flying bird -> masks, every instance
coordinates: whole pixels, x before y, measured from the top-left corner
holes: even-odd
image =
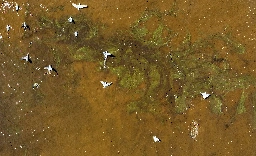
[[[9,33],[11,26],[9,25],[7,25],[6,28],[6,29]]]
[[[16,2],[15,9],[17,12],[18,12],[20,8],[18,4]]]
[[[112,83],[112,82],[107,83],[109,82],[100,81],[103,86],[103,88],[105,88],[113,84]]]
[[[25,29],[23,30],[29,29],[30,31],[30,27],[24,22],[23,21],[21,28]]]
[[[106,61],[108,57],[115,57],[115,56],[107,51],[105,51],[103,52],[104,58],[104,63],[103,61],[104,68],[108,67],[106,65]]]
[[[68,20],[68,22],[72,23],[76,24],[75,23],[72,17],[69,17]]]
[[[205,99],[209,97],[211,95],[206,93],[206,92],[200,94],[204,97],[202,98]]]
[[[21,59],[26,61],[27,62],[33,63],[32,62],[32,61],[29,56],[29,52],[27,55],[21,58]]]
[[[75,37],[78,37],[78,32],[76,30],[74,33]]]
[[[81,5],[79,2],[78,4],[72,3],[73,6],[79,10],[85,8],[89,7],[86,5]]]
[[[107,51],[105,51],[103,52],[104,58],[105,61],[108,57],[108,56],[112,57],[116,57],[115,56]]]
[[[56,69],[54,67],[53,69],[51,65],[48,66],[43,68],[47,70],[47,74],[51,74],[52,71],[56,72],[58,76],[58,73]]]

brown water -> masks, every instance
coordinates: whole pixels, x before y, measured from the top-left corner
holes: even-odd
[[[67,1],[17,1],[21,8],[18,12],[13,11],[13,7],[4,9],[2,4],[0,28],[2,37],[0,45],[1,50],[0,103],[0,155],[28,156],[40,155],[44,156],[53,155],[91,155],[198,155],[256,155],[256,96],[254,80],[256,76],[255,29],[256,2],[248,0],[244,1],[237,0],[213,2],[208,0],[192,1],[160,1],[142,0],[119,1],[115,0],[95,1],[90,0],[85,2],[89,7],[78,11]],[[165,28],[170,28],[172,32],[162,36],[174,36],[171,40],[167,40],[167,46],[162,43],[155,33],[155,43],[145,42],[151,37],[146,35],[135,40],[130,33],[137,20],[138,26],[146,26],[150,32],[158,28],[159,21]],[[132,80],[131,87],[123,87],[126,81],[112,71],[126,65],[125,69],[135,67],[139,73],[144,70],[146,75],[136,77]],[[214,87],[210,89],[205,87],[203,81],[208,81],[207,77],[214,74],[232,79],[235,74],[251,86],[240,85],[240,81],[229,82],[223,79],[212,81]],[[195,62],[201,65],[191,72],[200,74],[195,82],[191,77],[187,71],[181,78],[174,77],[172,65],[176,65],[184,71],[191,68],[196,57],[200,58]],[[229,69],[213,73],[217,70],[210,68],[209,64],[216,64],[220,67],[226,63],[215,59],[211,62],[205,58],[214,54],[228,61]],[[111,44],[120,50],[114,50],[116,57],[107,60],[108,69],[102,69],[103,56],[102,52],[111,48]],[[175,106],[178,102],[173,95],[186,99],[186,109],[178,111]],[[190,133],[192,121],[197,121],[199,125],[198,134],[195,139],[191,138]],[[96,51],[87,55],[72,57],[77,52],[82,51],[85,45]],[[43,68],[51,63],[59,72],[47,76]],[[216,102],[210,105],[214,98],[222,100],[221,112],[213,113]],[[99,25],[98,37],[89,37],[89,30]],[[186,38],[192,51],[199,52],[190,55],[182,54],[186,49]],[[214,34],[231,34],[229,38],[225,37],[220,40],[214,41]],[[198,91],[215,93],[204,101]],[[244,91],[245,95],[244,109],[239,109],[238,104]],[[245,49],[244,54],[237,54],[235,49],[228,45],[233,45],[240,51],[239,42]],[[103,89],[100,80],[114,82],[111,86]],[[21,60],[28,52],[33,62],[30,64]],[[67,21],[68,16],[73,16],[77,23],[71,26]],[[31,30],[24,30],[20,28],[23,21],[30,25]],[[215,48],[204,46],[197,46],[204,42],[214,44]],[[153,18],[143,20],[142,15],[149,15],[154,14]],[[152,136],[158,136],[162,142],[154,142]],[[79,29],[79,35],[76,39],[72,33]],[[32,89],[33,83],[40,83],[39,88]],[[5,28],[7,24],[11,25],[11,30],[7,33]],[[170,52],[173,56],[173,62],[168,61]],[[246,79],[243,75],[250,75],[253,80]],[[60,33],[64,24],[66,33]],[[143,67],[141,59],[147,62]],[[226,85],[223,89],[221,84],[230,84],[231,86]],[[132,51],[133,56],[129,56],[129,50]],[[141,60],[140,65],[135,59]],[[166,10],[171,10],[165,16]]]

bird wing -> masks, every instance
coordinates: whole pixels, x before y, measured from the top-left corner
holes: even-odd
[[[86,8],[88,6],[86,5],[80,5],[81,8]]]
[[[79,10],[79,6],[77,4],[73,3],[72,4],[73,6]]]

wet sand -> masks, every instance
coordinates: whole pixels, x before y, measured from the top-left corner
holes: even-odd
[[[1,69],[0,116],[1,120],[0,131],[0,155],[20,156],[27,155],[40,155],[44,156],[53,155],[105,155],[225,155],[256,155],[255,150],[256,145],[255,126],[253,107],[253,96],[255,92],[255,86],[251,86],[245,89],[248,96],[245,101],[246,113],[237,114],[237,105],[243,90],[239,88],[228,93],[223,100],[222,114],[213,114],[209,108],[209,100],[203,100],[199,93],[190,103],[190,107],[182,113],[175,112],[173,107],[164,99],[158,99],[159,104],[155,112],[143,110],[131,112],[127,109],[127,104],[131,101],[135,101],[148,94],[144,94],[148,82],[144,82],[136,89],[123,88],[119,84],[119,77],[108,70],[102,70],[101,55],[96,61],[76,60],[72,59],[69,47],[65,46],[65,42],[51,42],[50,37],[56,35],[51,31],[46,29],[42,30],[37,26],[37,20],[42,14],[46,14],[53,19],[58,19],[65,16],[73,16],[84,13],[95,23],[102,23],[104,27],[102,42],[110,40],[113,35],[121,31],[129,30],[134,22],[138,20],[146,10],[155,10],[164,11],[169,9],[173,6],[174,16],[163,17],[162,21],[179,35],[172,43],[174,46],[179,44],[189,31],[192,43],[211,34],[231,32],[237,42],[245,46],[246,52],[240,55],[225,54],[228,50],[221,47],[217,53],[226,57],[230,62],[233,73],[238,72],[239,75],[248,74],[255,77],[256,58],[255,47],[255,2],[251,1],[214,2],[206,0],[177,2],[173,1],[122,1],[108,0],[106,1],[86,1],[88,8],[78,10],[73,7],[69,1],[52,1],[29,1],[25,2],[17,1],[21,8],[18,13],[11,9],[1,10],[1,22],[0,26],[1,34],[1,55],[0,59]],[[197,121],[199,125],[198,135],[195,140],[191,138],[190,133],[192,121]],[[50,75],[46,75],[43,68],[51,63],[58,71],[58,75],[54,72]],[[28,53],[31,55],[32,63],[31,64],[19,59]],[[20,25],[25,21],[30,25],[31,30],[24,32]],[[109,88],[102,88],[101,80],[114,82]],[[79,37],[76,41],[74,36],[70,36],[70,45],[79,45]],[[154,142],[152,136],[158,136],[162,142]],[[161,97],[164,91],[160,89],[154,93]],[[11,29],[8,34],[5,28],[7,24],[11,25]],[[41,85],[33,90],[32,85],[37,82]],[[180,91],[180,84],[176,84],[177,89],[172,90]],[[149,23],[153,28],[158,27],[153,23]],[[163,49],[163,55],[170,53]]]

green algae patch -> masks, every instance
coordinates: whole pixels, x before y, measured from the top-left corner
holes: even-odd
[[[148,46],[151,47],[155,46],[159,47],[167,45],[171,40],[172,37],[173,39],[174,34],[169,27],[165,26],[162,18],[165,14],[166,13],[162,13],[156,10],[152,11],[154,10],[149,11],[149,10],[145,12],[144,12],[140,19],[133,23],[131,33],[133,37],[134,37],[143,44]],[[156,28],[153,24],[152,26],[152,23],[156,23]],[[154,21],[161,21],[157,23]]]
[[[255,129],[256,129],[256,92],[254,92],[251,94],[251,98],[252,110],[253,115],[252,118],[252,128]]]
[[[211,112],[213,112],[215,114],[221,114],[222,112],[222,102],[219,98],[214,95],[212,95],[210,99],[210,108]]]
[[[184,36],[179,36],[182,39],[180,43],[172,43],[171,40],[177,37],[179,33],[174,32],[170,25],[166,25],[165,16],[172,16],[173,21],[177,19],[178,7],[175,0],[173,5],[169,10],[162,12],[155,10],[146,10],[141,17],[133,23],[130,30],[119,31],[112,36],[106,41],[101,40],[104,38],[103,27],[100,23],[92,23],[89,18],[82,14],[73,17],[76,23],[75,25],[67,21],[68,17],[64,17],[60,19],[51,19],[45,16],[41,16],[38,21],[39,26],[52,35],[41,41],[49,43],[53,41],[67,46],[71,55],[73,61],[98,61],[100,66],[103,66],[103,56],[102,52],[106,50],[117,57],[109,57],[106,62],[107,69],[118,76],[117,82],[120,87],[137,92],[139,85],[143,83],[145,89],[141,90],[146,95],[136,101],[132,101],[127,104],[127,109],[130,113],[138,111],[143,111],[157,114],[160,107],[159,105],[168,92],[170,97],[177,95],[172,101],[165,100],[170,109],[174,108],[173,112],[182,113],[188,109],[188,101],[205,91],[212,91],[219,94],[213,95],[210,99],[210,109],[215,114],[221,114],[222,100],[227,93],[236,89],[249,87],[251,85],[255,85],[255,80],[249,75],[237,75],[235,71],[231,69],[231,64],[229,59],[225,54],[240,55],[245,53],[245,48],[242,44],[237,42],[233,36],[229,33],[224,34],[220,33],[212,34],[193,42],[192,41],[193,36],[189,32]],[[237,114],[245,113],[244,103],[246,97],[243,92],[237,107]],[[56,52],[53,59],[59,64],[61,60]],[[77,39],[74,35],[75,30],[79,32]],[[225,47],[226,52],[220,53],[222,47]],[[162,55],[170,54],[166,57]],[[171,103],[174,99],[175,103]]]
[[[242,93],[242,94],[239,101],[238,100],[237,111],[236,110],[237,114],[241,114],[247,111],[246,110],[246,109],[244,105],[245,101],[247,97],[247,96],[244,91],[244,89]]]
[[[142,83],[144,79],[144,73],[142,73],[138,70],[135,69],[133,72],[134,73],[132,73],[128,71],[122,76],[120,81],[119,83],[122,87],[126,88],[133,89],[137,87],[138,87],[138,85]]]
[[[130,113],[139,112],[140,110],[139,103],[135,101],[133,101],[127,104],[127,109],[128,113]]]
[[[138,38],[140,38],[145,37],[148,33],[148,29],[144,27],[140,28],[138,28],[133,30],[132,33],[137,35],[134,35]]]
[[[175,112],[179,114],[182,113],[187,110],[188,106],[186,102],[186,97],[184,93],[183,95],[179,96],[175,96]]]
[[[125,75],[126,71],[126,68],[123,66],[120,66],[110,69],[112,73],[113,73],[117,75],[120,80],[122,76]]]
[[[74,51],[73,58],[76,60],[80,60],[89,61],[93,61],[95,57],[96,52],[91,49],[88,47],[83,47],[79,48],[75,53]]]
[[[160,76],[159,71],[158,71],[156,66],[151,66],[149,70],[148,78],[150,83],[149,86],[149,91],[154,91],[156,88],[157,87],[160,85]]]
[[[127,104],[127,112],[131,114],[131,113],[138,112],[148,113],[155,114],[157,115],[160,111],[159,109],[159,105],[158,102],[157,102],[153,100],[148,98],[146,99],[143,98],[137,101],[132,101]]]
[[[222,39],[227,42],[225,43],[231,47],[231,48],[230,50],[235,52],[239,54],[243,54],[245,52],[245,48],[242,44],[235,41],[234,40],[230,34],[226,34],[228,35],[224,35],[223,34]]]

